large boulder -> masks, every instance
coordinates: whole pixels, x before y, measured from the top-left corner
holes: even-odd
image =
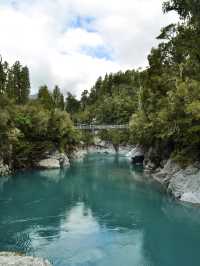
[[[175,173],[174,174],[171,178],[169,184],[168,189],[174,196],[182,201],[198,204],[200,204],[200,169],[192,165],[184,169],[182,169]]]
[[[46,260],[43,259],[30,256],[24,256],[16,253],[10,252],[0,252],[0,266],[53,266],[48,262],[50,261]]]
[[[67,155],[63,153],[60,153],[57,151],[53,153],[47,155],[47,157],[41,160],[37,163],[37,166],[42,169],[56,169],[60,168],[69,167],[70,165],[69,159],[68,159]]]
[[[46,158],[48,159],[44,159],[38,162],[38,166],[39,168],[48,169],[55,169],[60,168],[60,163],[58,159],[52,158]]]
[[[133,164],[143,164],[144,158],[144,152],[142,148],[138,146],[135,147],[126,155]]]

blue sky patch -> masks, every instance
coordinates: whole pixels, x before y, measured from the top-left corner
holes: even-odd
[[[100,46],[92,47],[84,46],[81,48],[81,52],[87,55],[91,56],[95,58],[102,59],[111,60],[113,59],[112,54],[113,54],[111,49],[108,48],[102,45],[98,45]]]
[[[70,24],[70,27],[75,28],[82,28],[89,32],[95,32],[94,27],[93,29],[92,23],[94,22],[95,18],[96,17],[88,16],[78,16],[73,18]]]

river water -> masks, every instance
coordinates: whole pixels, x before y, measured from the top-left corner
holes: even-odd
[[[18,174],[10,179],[0,178],[0,251],[18,251],[24,253],[47,258],[56,266],[195,266],[200,266],[200,208],[181,204],[174,201],[163,193],[162,189],[143,176],[142,169],[130,166],[126,159],[108,155],[93,155],[88,157],[82,162],[74,163],[72,167],[66,170],[34,171]]]

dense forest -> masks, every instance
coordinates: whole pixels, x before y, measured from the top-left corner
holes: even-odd
[[[69,151],[80,142],[92,143],[92,134],[81,134],[75,130],[73,123],[122,124],[129,123],[130,128],[127,132],[111,130],[99,132],[101,139],[111,141],[115,146],[121,143],[139,144],[147,150],[151,147],[156,147],[156,160],[161,160],[162,155],[171,156],[182,164],[186,164],[199,158],[200,154],[200,20],[200,2],[196,0],[170,0],[163,3],[163,12],[176,11],[180,17],[178,24],[171,24],[161,29],[161,34],[156,38],[161,41],[157,48],[152,48],[148,58],[149,65],[147,69],[130,70],[113,74],[107,74],[103,77],[99,77],[94,86],[89,90],[83,90],[80,101],[69,92],[65,99],[58,86],[51,90],[46,86],[41,86],[36,99],[31,99],[30,92],[29,70],[18,62],[11,66],[1,59],[0,66],[0,145],[1,155],[7,163],[13,162],[15,168],[21,168],[32,163],[38,155],[55,146],[60,150]]]
[[[64,97],[60,91],[59,87],[56,85],[52,92],[45,86],[40,86],[37,98],[31,100],[30,93],[29,68],[21,66],[20,62],[16,62],[14,65],[9,67],[8,63],[1,60],[0,67],[0,144],[1,158],[14,169],[32,167],[48,151],[55,149],[62,151],[68,152],[80,141],[80,137],[78,133],[75,129],[69,115],[65,110],[65,104]]]
[[[99,78],[90,92],[84,90],[80,103],[80,111],[72,114],[75,120],[90,121],[95,121],[99,123],[125,123],[130,121],[130,131],[126,136],[121,137],[117,133],[111,134],[110,138],[116,141],[124,141],[124,137],[129,142],[142,145],[146,150],[150,147],[155,147],[157,160],[163,156],[171,156],[176,160],[183,164],[187,164],[199,158],[200,154],[200,43],[200,2],[196,0],[172,0],[163,2],[163,12],[176,11],[180,18],[178,24],[171,24],[161,29],[161,33],[157,38],[160,42],[157,48],[152,48],[151,52],[148,57],[149,67],[144,70],[121,72],[114,74],[106,75],[104,79]]]

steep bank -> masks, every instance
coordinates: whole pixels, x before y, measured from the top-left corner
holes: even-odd
[[[186,167],[187,168],[181,168],[177,163],[170,159],[165,163],[163,168],[159,168],[153,171],[151,174],[153,178],[166,187],[167,192],[171,194],[177,199],[181,201],[197,204],[200,204],[200,165],[199,163],[195,163]]]
[[[70,165],[70,161],[77,160],[83,160],[86,155],[90,153],[117,154],[125,156],[132,161],[132,163],[138,164],[143,162],[144,167],[144,171],[147,177],[151,177],[152,178],[161,184],[166,188],[167,193],[169,193],[176,199],[181,201],[188,202],[196,204],[200,204],[200,163],[197,162],[188,166],[184,168],[177,163],[171,159],[163,157],[162,160],[159,154],[156,154],[156,150],[152,148],[147,151],[145,151],[139,146],[134,147],[130,145],[125,145],[127,146],[120,145],[117,153],[112,144],[104,142],[102,142],[97,145],[91,145],[87,147],[80,147],[73,151],[70,156],[70,160],[65,153],[61,153],[57,150],[51,152],[47,152],[43,158],[37,161],[34,168],[43,169],[57,169],[71,166]],[[1,160],[0,163],[0,175],[5,176],[11,174],[11,171],[8,166]]]
[[[62,153],[57,150],[49,150],[51,151],[47,151],[39,156],[32,158],[31,162],[29,161],[27,165],[23,163],[24,164],[19,164],[19,167],[15,168],[11,161],[9,161],[9,165],[5,163],[3,159],[0,159],[0,177],[3,176],[7,176],[11,174],[17,170],[24,170],[32,168],[35,169],[54,169],[65,168],[70,166],[70,162],[67,154],[66,153]]]
[[[186,167],[182,167],[176,162],[170,158],[170,153],[165,151],[162,152],[162,154],[158,152],[156,148],[151,148],[147,150],[143,149],[139,146],[136,146],[128,155],[133,164],[141,163],[143,158],[144,173],[145,172],[147,178],[152,178],[158,182],[165,187],[167,193],[171,194],[175,199],[185,202],[196,204],[200,204],[200,162],[195,162],[191,164]]]

